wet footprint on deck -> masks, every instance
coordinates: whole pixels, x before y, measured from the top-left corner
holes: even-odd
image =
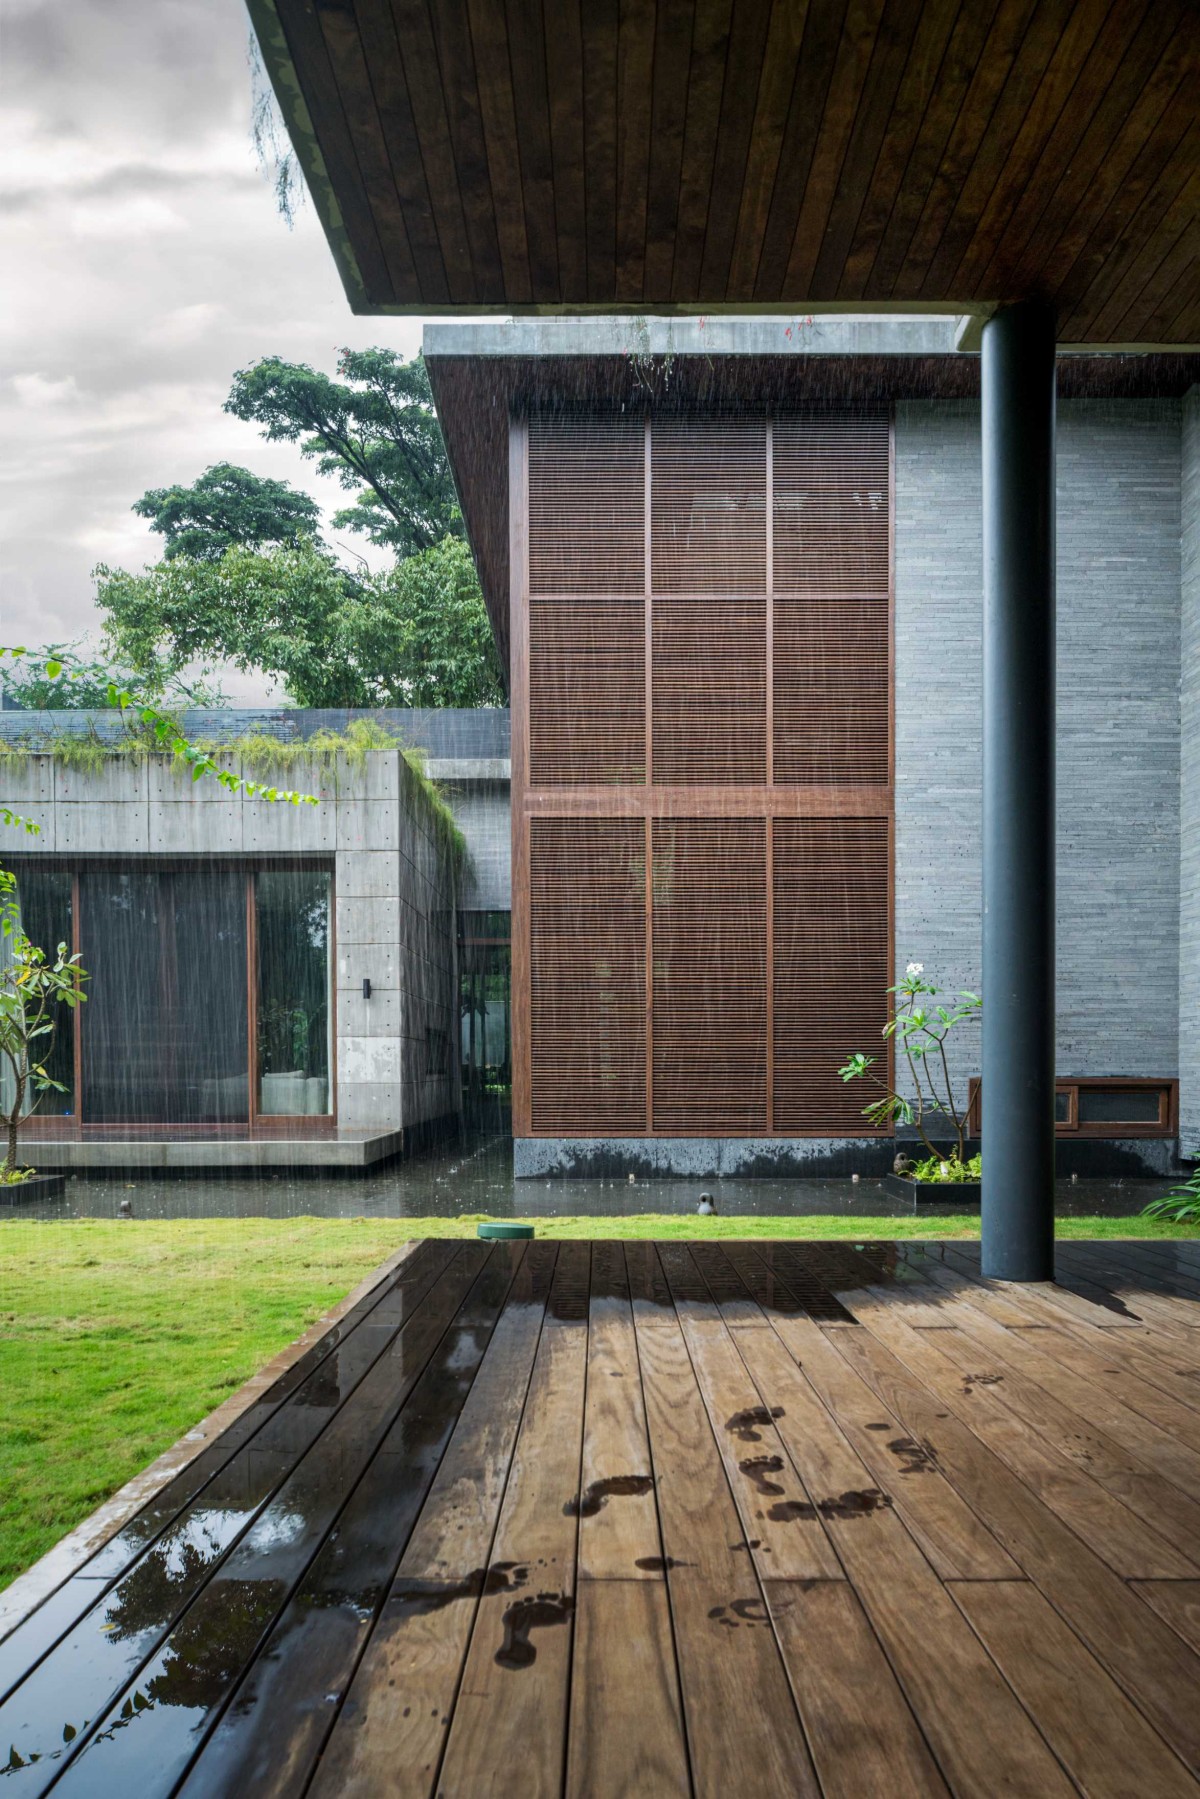
[[[766,1497],[782,1496],[785,1488],[769,1478],[770,1475],[782,1472],[784,1465],[782,1458],[776,1455],[762,1455],[745,1459],[739,1463],[739,1468],[754,1484],[758,1492]]]
[[[784,1407],[768,1407],[760,1405],[737,1412],[726,1421],[725,1428],[744,1442],[758,1442],[762,1440],[758,1427],[769,1427],[773,1421],[785,1416]]]
[[[583,1493],[565,1504],[563,1510],[565,1516],[593,1517],[604,1507],[610,1497],[643,1496],[653,1490],[654,1481],[651,1475],[623,1475],[609,1477],[592,1482]]]
[[[573,1613],[574,1601],[566,1594],[540,1593],[536,1596],[515,1602],[503,1614],[504,1635],[502,1643],[494,1658],[497,1664],[511,1670],[525,1669],[535,1663],[537,1651],[530,1640],[530,1633],[534,1630],[568,1622]]]

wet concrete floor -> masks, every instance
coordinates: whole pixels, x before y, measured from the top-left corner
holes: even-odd
[[[701,1191],[713,1193],[721,1216],[780,1216],[909,1217],[916,1209],[935,1218],[946,1206],[914,1205],[887,1192],[879,1179],[721,1179],[714,1177],[620,1180],[567,1177],[513,1180],[511,1139],[498,1135],[443,1145],[366,1175],[292,1174],[114,1177],[72,1176],[60,1197],[3,1208],[0,1218],[116,1218],[126,1200],[137,1218],[300,1217],[526,1217],[662,1215],[694,1215]],[[1058,1216],[1131,1216],[1176,1184],[1168,1180],[1082,1178],[1058,1182],[1056,1209]]]

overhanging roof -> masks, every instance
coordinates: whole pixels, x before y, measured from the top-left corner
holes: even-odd
[[[571,407],[801,406],[807,403],[884,404],[900,399],[972,399],[979,394],[980,358],[954,349],[962,337],[961,320],[815,317],[811,324],[774,317],[635,320],[612,316],[426,325],[423,342],[424,355],[492,625],[505,663],[508,655],[508,422],[511,414]],[[1060,398],[1124,399],[1179,396],[1200,379],[1200,354],[1061,353],[1057,361]]]
[[[801,0],[708,5],[699,0],[549,0],[546,5],[479,0],[248,0],[265,60],[354,310],[363,313],[598,310],[612,312],[865,308],[985,313],[1001,302],[1038,296],[1055,304],[1063,343],[1133,346],[1200,344],[1200,30],[1191,0]]]

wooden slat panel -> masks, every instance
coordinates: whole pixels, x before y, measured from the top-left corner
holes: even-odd
[[[685,419],[656,420],[653,427],[652,550],[652,584],[655,593],[761,594],[766,591],[766,421],[689,416]]]
[[[531,1020],[532,1125],[535,1131],[614,1132],[645,1129],[645,836],[642,821],[614,820],[532,819],[530,827]]]
[[[654,1119],[657,1132],[760,1132],[766,1126],[766,824],[761,820],[663,819],[653,824],[653,1013]]]
[[[644,433],[640,418],[574,418],[529,422],[529,581],[532,594],[642,594],[644,590]]]
[[[529,672],[530,782],[535,787],[645,782],[645,648],[644,603],[641,598],[589,598],[531,599],[529,609]]]
[[[653,763],[656,782],[704,785],[744,782],[762,783],[766,774],[766,599],[657,599],[653,607]]]
[[[887,596],[865,599],[777,599],[774,603],[774,779],[787,785],[832,782],[887,784],[889,769],[889,671],[888,604]]]
[[[860,1084],[843,1084],[836,1071],[852,1051],[883,1054],[880,1033],[886,1020],[890,961],[888,934],[888,827],[886,819],[777,819],[774,824],[774,1081],[776,1129],[866,1134],[862,1108],[868,1097]]]
[[[774,422],[774,584],[776,593],[887,595],[889,579],[888,540],[888,420],[883,414],[780,415]]]

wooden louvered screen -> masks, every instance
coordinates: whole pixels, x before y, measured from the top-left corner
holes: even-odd
[[[534,786],[597,785],[644,782],[646,773],[645,626],[644,599],[585,597],[552,599],[531,596],[529,613],[530,779]]]
[[[774,602],[774,780],[780,784],[887,783],[889,763],[889,663],[888,594],[873,598],[776,598]]]
[[[529,427],[529,590],[531,594],[629,594],[645,592],[644,471],[644,426],[639,418],[569,418],[532,421]]]
[[[687,417],[653,424],[651,504],[652,543],[652,586],[655,593],[706,594],[766,593],[766,420],[741,421]]]
[[[515,601],[526,610],[512,641],[528,650],[514,677],[514,803],[520,820],[514,890],[514,988],[514,1116],[518,1133],[566,1136],[865,1135],[863,1086],[842,1084],[836,1068],[856,1047],[880,1053],[890,974],[890,454],[888,418],[864,411],[745,417],[651,411],[649,422],[629,416],[540,418],[528,424],[528,562]],[[644,857],[652,844],[650,916]]]
[[[880,1034],[887,1018],[890,959],[888,890],[889,834],[885,818],[788,818],[773,821],[774,978],[773,982],[774,1118],[776,1131],[823,1132],[853,1136],[869,1132],[861,1110],[876,1093],[863,1082],[843,1083],[836,1072],[853,1051],[884,1056]]]
[[[661,1134],[753,1133],[766,1129],[766,1018],[767,920],[765,820],[658,819],[653,822],[653,1101],[655,1130]]]
[[[777,594],[887,594],[889,586],[889,430],[885,415],[832,415],[779,416],[773,424],[773,473],[774,589]]]
[[[656,783],[686,785],[761,783],[766,779],[766,603],[765,599],[686,599],[670,597],[655,600],[653,611],[653,764]]]
[[[529,868],[530,983],[529,999],[532,1124],[535,1131],[597,1134],[639,1132],[646,1129],[645,825],[643,820],[536,818],[530,821]]]

